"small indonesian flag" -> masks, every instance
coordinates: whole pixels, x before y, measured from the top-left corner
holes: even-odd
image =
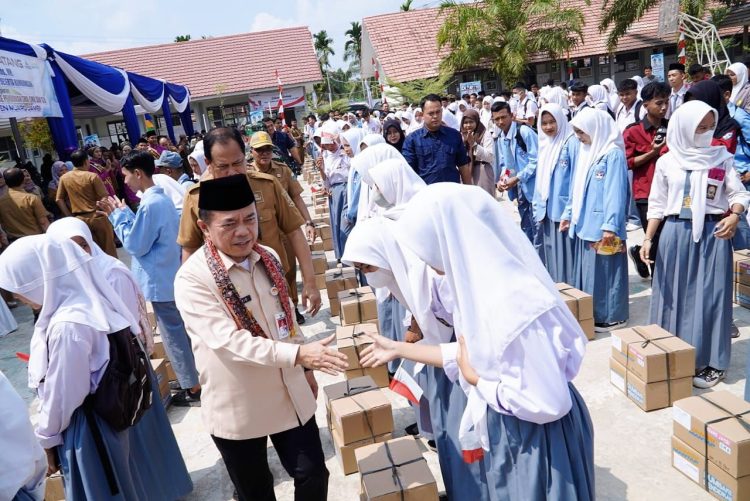
[[[16,355],[19,360],[29,363],[30,355],[25,353],[17,352],[16,351]]]
[[[283,86],[279,75],[278,70],[275,70],[275,74],[277,79],[279,92],[278,106],[277,117],[281,119],[283,128],[286,130],[287,126],[285,119],[284,111],[283,98]]]
[[[686,64],[686,40],[684,32],[681,26],[680,33],[678,43],[678,60],[682,65]]]
[[[415,405],[419,405],[423,392],[419,385],[409,372],[402,364],[397,370],[390,384],[390,389],[393,391],[406,398]]]

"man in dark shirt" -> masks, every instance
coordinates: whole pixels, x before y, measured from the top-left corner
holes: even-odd
[[[299,165],[302,165],[302,159],[299,153],[295,140],[286,132],[282,130],[277,130],[273,120],[269,117],[264,120],[264,125],[269,135],[271,136],[273,144],[278,148],[283,159],[288,164],[290,159],[294,161]]]
[[[457,131],[442,124],[442,108],[440,95],[431,94],[422,99],[421,106],[423,113],[424,127],[407,136],[402,149],[402,155],[420,177],[428,184],[440,182],[461,182],[468,185],[472,184],[471,168],[468,155],[461,134]]]

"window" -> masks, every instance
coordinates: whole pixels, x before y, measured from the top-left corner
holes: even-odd
[[[162,134],[166,134],[167,130],[166,124],[164,120],[162,115],[156,117],[156,127],[158,131]],[[173,126],[177,126],[181,125],[181,121],[180,117],[178,113],[172,113]]]
[[[247,121],[249,114],[248,104],[246,103],[224,106],[223,113],[224,125],[231,126],[241,125]]]
[[[124,121],[115,121],[111,122],[107,122],[107,127],[108,135],[112,144],[119,144],[125,141],[128,141],[127,129]]]
[[[17,154],[15,144],[12,137],[0,137],[0,163],[17,159]]]

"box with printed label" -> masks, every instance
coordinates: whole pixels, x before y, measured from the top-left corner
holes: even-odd
[[[649,411],[668,407],[677,400],[691,396],[692,392],[692,377],[647,383],[641,380],[613,358],[610,358],[610,382],[621,391],[632,401],[644,411]]]
[[[692,346],[656,325],[650,325],[616,330],[611,333],[612,357],[643,381],[648,383],[694,376],[695,370],[695,350]]]
[[[376,299],[374,294],[369,286],[339,292],[338,297],[340,304],[340,313],[342,325],[348,325],[361,323],[378,318]]]
[[[733,252],[733,267],[735,275],[748,275],[748,278],[750,278],[750,250],[738,250]]]
[[[152,359],[151,362],[154,373],[156,377],[156,381],[152,381],[152,384],[158,385],[159,393],[166,408],[171,398],[171,394],[169,386],[169,377],[167,371],[167,360],[163,359]]]
[[[739,305],[750,309],[750,286],[734,282],[734,302]]]
[[[355,452],[356,459],[361,476],[362,497],[368,501],[438,501],[437,483],[417,443],[413,437],[407,436],[359,448]]]
[[[313,270],[316,275],[324,275],[328,267],[328,262],[324,251],[316,251],[312,252]]]
[[[390,379],[386,364],[378,367],[360,368],[346,370],[344,374],[345,378],[349,380],[364,376],[368,376],[372,377],[378,387],[383,388],[389,387]]]
[[[155,359],[168,359],[161,336],[157,335],[153,335],[153,352],[150,358]]]
[[[325,271],[326,279],[326,287],[329,299],[338,299],[338,292],[356,288],[358,285],[355,268],[351,267],[347,267],[343,268],[336,268]]]
[[[65,501],[65,494],[63,477],[58,473],[47,478],[45,489],[44,501]]]
[[[342,441],[342,445],[346,445],[392,432],[394,425],[391,404],[384,392],[378,389],[338,399],[331,401],[331,426],[337,429],[340,433]]]
[[[349,370],[356,369],[361,367],[359,361],[361,351],[373,343],[371,334],[378,334],[378,327],[372,324],[357,324],[351,325],[336,327],[337,350],[347,356],[349,366]]]
[[[355,450],[364,446],[383,442],[392,439],[392,433],[388,433],[349,444],[344,445],[342,436],[334,426],[330,431],[335,451],[344,475],[347,475],[358,472],[357,462],[355,456]]]
[[[707,424],[708,442],[708,459],[735,478],[750,476],[750,412],[737,416],[733,416],[727,419]]]

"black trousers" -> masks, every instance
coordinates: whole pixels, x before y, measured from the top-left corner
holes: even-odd
[[[307,423],[286,431],[271,435],[270,438],[287,473],[294,479],[295,491],[294,501],[325,501],[327,497],[329,473],[326,466],[318,429],[314,416]],[[241,501],[275,501],[274,480],[267,461],[267,437],[243,440],[229,440],[211,436],[220,453]]]

